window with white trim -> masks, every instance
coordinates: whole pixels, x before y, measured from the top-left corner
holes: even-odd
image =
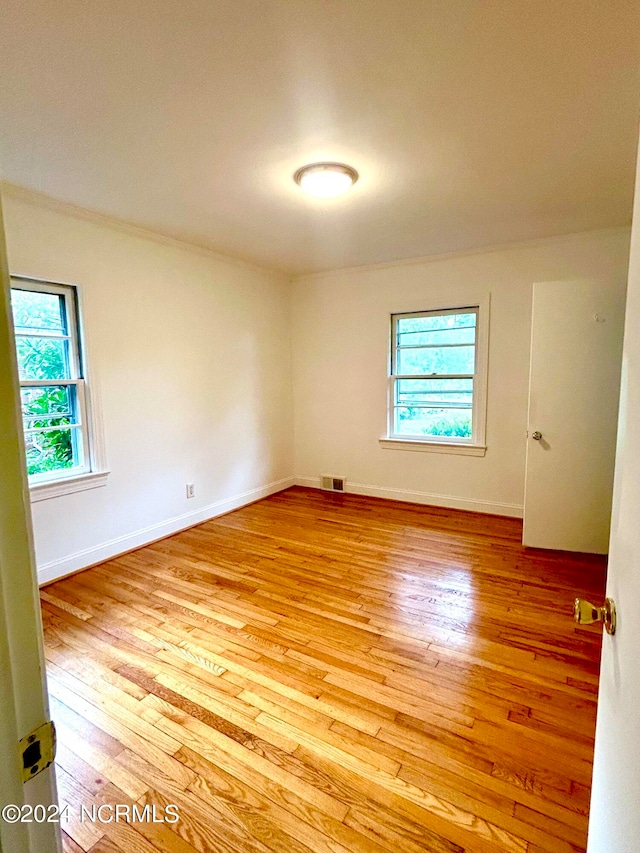
[[[60,479],[87,474],[91,471],[90,439],[76,287],[11,277],[11,302],[15,334],[20,386],[21,407],[29,481],[32,486]]]
[[[465,307],[391,315],[391,367],[389,381],[388,437],[392,439],[448,444],[479,445],[484,442],[484,412],[486,380],[486,358],[480,358],[478,335],[480,320],[480,305]]]

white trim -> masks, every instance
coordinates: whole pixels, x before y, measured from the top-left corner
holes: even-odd
[[[80,433],[82,437],[84,464],[78,469],[84,474],[95,473],[102,476],[107,467],[103,421],[97,386],[96,374],[87,357],[84,310],[84,295],[82,286],[72,282],[54,281],[21,273],[13,273],[10,277],[12,288],[42,292],[59,292],[65,299],[69,329],[75,330],[70,336],[70,345],[73,378],[61,380],[20,380],[20,387],[31,387],[72,385],[77,389],[78,403],[81,413]],[[105,484],[96,481],[92,486],[81,486],[59,490],[52,488],[49,493],[42,489],[37,492],[43,496],[31,500],[39,500]],[[36,478],[30,478],[30,488],[40,487],[40,481]],[[78,477],[72,474],[68,480],[80,483]],[[57,481],[52,477],[51,484],[57,486]]]
[[[260,264],[238,256],[228,254],[209,245],[175,237],[62,200],[23,185],[4,180],[0,182],[0,194],[8,197],[100,225],[157,243],[193,251],[233,265],[259,271],[279,278],[283,277],[293,284],[316,278],[323,278],[433,263],[506,251],[531,249],[559,242],[574,242],[588,236],[600,234],[605,235],[630,234],[631,225],[623,225],[592,229],[524,240],[476,246],[452,251],[401,259],[325,269],[295,270],[288,266]]]
[[[559,242],[574,242],[588,236],[600,234],[607,235],[630,234],[630,225],[624,225],[592,229],[518,241],[476,246],[452,251],[401,259],[327,269],[295,270],[288,266],[261,264],[230,254],[206,244],[178,238],[62,200],[22,185],[7,181],[0,181],[0,194],[21,201],[123,232],[142,239],[195,252],[243,268],[251,269],[279,278],[285,278],[289,283],[294,284],[316,278],[324,278],[426,264],[507,251],[531,249]]]
[[[0,747],[2,751],[2,770],[0,774],[0,802],[7,803],[47,806],[57,803],[55,768],[50,767],[23,786],[16,747],[17,741],[50,718],[48,698],[46,688],[41,616],[36,581],[33,534],[27,496],[27,474],[24,462],[24,439],[20,414],[17,357],[11,317],[10,286],[0,199],[0,401],[0,495],[0,612],[0,667],[2,671],[2,698],[0,702]],[[62,851],[59,823],[10,824],[0,820],[0,846],[5,852],[58,853]]]
[[[78,332],[84,378],[81,392],[82,396],[88,434],[88,448],[84,448],[86,454],[88,451],[90,470],[94,472],[104,472],[108,468],[106,453],[104,423],[101,405],[101,396],[99,392],[99,378],[95,364],[87,356],[87,335],[86,331],[87,321],[85,314],[87,301],[83,286],[74,284],[75,290],[78,315]]]
[[[81,474],[77,476],[63,477],[53,480],[30,484],[29,490],[31,503],[37,502],[77,492],[106,486],[110,471],[100,471]]]
[[[459,442],[442,442],[430,440],[408,439],[404,439],[397,437],[383,437],[379,439],[380,448],[384,449],[410,451],[421,451],[482,457],[486,454],[486,445],[467,444]]]
[[[277,266],[263,265],[221,251],[204,244],[174,237],[161,231],[157,231],[65,201],[27,187],[7,181],[0,181],[0,191],[2,195],[68,216],[122,232],[138,238],[154,242],[161,245],[191,251],[237,267],[252,270],[275,277],[293,277],[295,273]]]
[[[479,309],[478,324],[476,335],[476,366],[473,390],[474,398],[474,443],[479,446],[486,445],[486,432],[488,388],[489,353],[491,295],[489,291],[477,300]]]
[[[401,376],[395,373],[396,361],[396,318],[401,317],[413,317],[428,314],[454,313],[473,310],[476,314],[475,361],[473,379],[473,403],[472,416],[473,430],[471,440],[461,439],[435,443],[449,446],[455,443],[473,448],[486,448],[486,430],[488,386],[490,315],[491,299],[490,291],[485,293],[463,303],[443,306],[431,306],[420,311],[410,312],[399,310],[392,312],[390,319],[389,348],[387,398],[387,433],[386,440],[402,440],[406,438],[394,433],[395,399],[395,383]],[[471,452],[465,455],[484,456],[484,452]],[[405,436],[409,441],[422,441],[413,436]],[[422,378],[414,375],[409,378]],[[441,452],[455,452],[449,450]],[[435,378],[446,378],[439,376]]]
[[[38,567],[38,584],[47,583],[148,544],[219,516],[285,489],[295,484],[294,477],[287,477],[229,498],[223,499],[200,509],[171,518],[78,552],[58,560],[43,564]]]
[[[346,275],[356,275],[366,272],[437,263],[464,258],[510,251],[533,249],[558,242],[574,242],[585,237],[599,234],[614,235],[625,232],[630,236],[631,228],[628,224],[606,228],[596,228],[588,230],[518,241],[486,245],[428,255],[422,255],[403,259],[327,269],[307,271],[291,275],[295,283],[308,281],[314,279],[328,278]]]
[[[493,501],[483,501],[475,499],[417,491],[354,483],[349,481],[344,493],[349,493],[368,496],[455,509],[459,509],[482,513],[522,518],[524,505]],[[313,488],[320,490],[318,477],[296,477],[294,482],[298,485]]]

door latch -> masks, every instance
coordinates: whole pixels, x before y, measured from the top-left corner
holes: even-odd
[[[56,748],[56,733],[53,721],[49,721],[34,730],[19,741],[19,747],[21,758],[23,783],[37,775],[52,764],[55,758]]]

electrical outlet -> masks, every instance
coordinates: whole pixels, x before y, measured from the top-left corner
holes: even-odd
[[[195,484],[189,482],[186,486],[186,496],[188,499],[196,497],[195,496]]]

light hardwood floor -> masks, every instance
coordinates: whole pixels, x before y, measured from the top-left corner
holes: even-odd
[[[63,824],[65,851],[100,853],[246,853],[342,853],[504,851],[575,853],[585,846],[601,637],[600,630],[575,626],[570,615],[574,595],[602,599],[605,575],[603,559],[522,549],[520,521],[296,488],[43,588],[42,600],[52,713],[59,733],[58,776],[61,801],[69,805],[72,821]],[[134,803],[162,808],[170,802],[180,808],[178,824],[79,821],[79,805]]]

